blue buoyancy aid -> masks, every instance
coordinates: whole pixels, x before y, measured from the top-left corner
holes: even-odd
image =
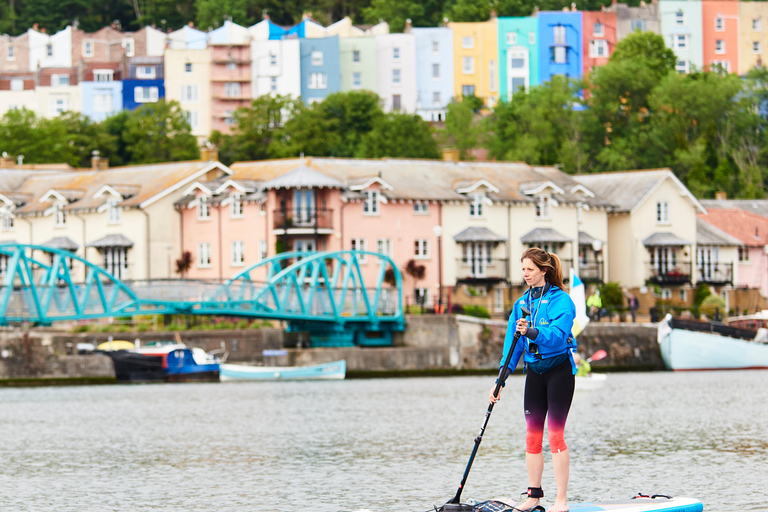
[[[571,333],[575,316],[575,306],[569,295],[558,287],[547,284],[540,297],[534,298],[530,289],[515,302],[512,314],[510,316],[505,339],[503,353],[499,368],[503,365],[506,356],[511,347],[516,328],[516,321],[522,317],[521,306],[525,306],[531,311],[531,315],[528,319],[530,327],[539,330],[535,340],[530,340],[524,336],[520,338],[514,351],[509,365],[510,371],[514,371],[522,354],[525,365],[564,354],[568,354],[574,374],[578,371],[572,355],[577,343]]]

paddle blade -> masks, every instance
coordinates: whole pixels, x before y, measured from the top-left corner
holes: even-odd
[[[599,350],[593,354],[588,360],[589,362],[596,361],[597,361],[606,357],[608,353],[604,350]]]

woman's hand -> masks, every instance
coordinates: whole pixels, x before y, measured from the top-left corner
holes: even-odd
[[[524,337],[528,329],[528,323],[526,319],[522,318],[516,321],[516,332],[519,332]]]
[[[495,384],[491,389],[489,393],[489,403],[490,403],[494,404],[500,400],[500,395],[503,388],[499,387],[499,394],[495,396],[494,397],[494,393],[496,386]]]

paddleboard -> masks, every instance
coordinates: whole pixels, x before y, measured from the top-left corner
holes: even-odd
[[[583,503],[569,503],[570,512],[690,512],[703,512],[703,504],[698,500],[690,498],[680,497],[670,498],[659,497],[655,498],[641,498]],[[497,500],[484,501],[467,506],[474,512],[513,512],[518,510],[511,505]]]

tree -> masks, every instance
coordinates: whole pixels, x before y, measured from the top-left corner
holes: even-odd
[[[389,22],[390,32],[403,32],[406,23],[406,19],[417,20],[423,18],[425,14],[424,8],[421,2],[413,0],[372,0],[371,5],[363,10],[363,16],[366,22],[371,24],[375,24],[382,20]]]
[[[125,153],[129,156],[129,162],[134,164],[147,163],[169,162],[187,160],[195,160],[199,158],[199,150],[196,139],[191,133],[191,129],[183,112],[178,102],[161,100],[155,103],[142,105],[125,118],[124,132],[121,137],[121,142],[124,146]]]
[[[462,160],[467,158],[470,150],[476,147],[479,139],[478,128],[474,122],[475,114],[469,101],[454,102],[448,105],[446,117],[445,126],[440,135],[443,143],[459,150],[459,155]]]
[[[108,158],[117,151],[118,139],[115,135],[110,134],[102,123],[95,123],[81,113],[66,112],[58,117],[51,120],[50,122],[60,126],[66,135],[65,139],[70,147],[72,158],[72,166],[90,167],[93,151],[98,151],[103,156]]]
[[[356,156],[364,158],[380,158],[384,157],[397,158],[419,158],[432,159],[439,158],[439,152],[437,144],[429,125],[416,115],[401,113],[390,113],[379,119],[374,128],[366,134],[361,142]]]
[[[633,62],[640,63],[649,70],[659,79],[671,72],[675,69],[677,58],[673,50],[667,47],[662,36],[648,31],[635,31],[617,43],[609,61],[613,63],[624,62]]]
[[[415,298],[419,297],[416,292],[417,292],[418,281],[423,280],[426,276],[426,266],[417,264],[415,260],[409,259],[403,272],[413,278],[414,282],[414,296]]]
[[[247,26],[251,25],[251,19],[248,15],[248,0],[195,0],[195,6],[197,13],[197,24],[201,29],[216,28],[223,25],[224,21],[229,19],[235,23]]]
[[[193,261],[192,255],[190,251],[184,251],[179,259],[175,261],[176,268],[176,272],[184,279],[191,268]]]

